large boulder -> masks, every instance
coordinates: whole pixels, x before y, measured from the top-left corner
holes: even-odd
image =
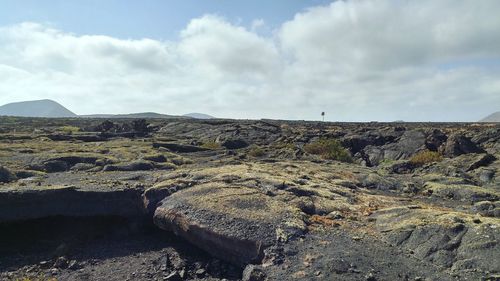
[[[447,140],[445,144],[439,148],[442,154],[448,157],[455,157],[463,154],[474,153],[484,153],[485,151],[481,148],[476,145],[471,139],[461,134],[452,134]]]
[[[2,166],[0,166],[0,183],[7,183],[12,181],[15,180],[16,177],[15,176],[11,171],[6,168]]]
[[[405,132],[401,137],[398,142],[391,144],[385,146],[384,151],[384,159],[394,160],[405,159],[409,157],[425,147],[426,139],[426,135],[422,131],[418,130],[405,131]]]
[[[446,142],[447,138],[448,138],[445,133],[438,129],[433,129],[427,136],[425,144],[427,149],[433,151],[437,151],[442,144]]]
[[[240,149],[249,146],[248,142],[242,139],[228,139],[230,140],[225,140],[221,145],[227,149]]]
[[[239,266],[259,262],[263,259],[265,249],[280,242],[288,239],[302,232],[305,228],[301,211],[262,193],[255,189],[212,183],[208,183],[179,191],[164,199],[155,211],[154,222],[160,228],[171,231],[206,251],[210,254]]]
[[[398,141],[396,142],[380,146],[376,146],[370,145],[365,148],[363,152],[367,159],[368,165],[375,166],[379,164],[385,160],[396,160],[407,159],[414,154],[419,151],[426,148],[426,136],[423,131],[417,130],[412,130],[408,131],[405,131]]]

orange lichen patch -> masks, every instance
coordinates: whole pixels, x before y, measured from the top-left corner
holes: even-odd
[[[293,278],[298,279],[305,278],[307,275],[305,271],[298,271],[293,274],[292,275]]]
[[[338,174],[340,177],[338,178],[354,181],[352,182],[357,182],[357,178],[356,177],[352,172],[348,171],[339,171]]]
[[[303,263],[305,267],[308,267],[312,265],[313,264],[315,260],[317,260],[320,255],[318,255],[306,254],[306,255],[303,259]]]
[[[316,215],[312,215],[310,218],[310,222],[313,224],[319,224],[325,226],[329,226],[332,227],[341,225],[337,222],[324,216]]]
[[[393,197],[381,195],[361,194],[358,195],[359,209],[359,214],[362,216],[369,216],[377,210],[393,206],[398,206],[402,203]]]
[[[319,244],[325,246],[331,244],[331,241],[321,240],[320,239]]]

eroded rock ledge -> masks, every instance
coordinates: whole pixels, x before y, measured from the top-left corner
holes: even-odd
[[[294,208],[261,193],[257,190],[244,187],[219,185],[215,184],[204,184],[180,191],[164,199],[155,211],[154,218],[155,224],[162,228],[173,232],[215,256],[242,266],[251,263],[260,263],[264,256],[264,250],[286,238],[301,234],[305,228],[299,209]]]

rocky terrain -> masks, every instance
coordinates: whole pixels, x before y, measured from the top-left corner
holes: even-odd
[[[0,280],[365,280],[500,280],[500,125],[493,123],[333,123],[263,120],[256,121],[175,119],[55,119],[0,117]]]

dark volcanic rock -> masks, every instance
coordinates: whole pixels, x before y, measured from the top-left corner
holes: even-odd
[[[476,161],[470,164],[466,171],[471,171],[480,167],[486,166],[490,164],[497,159],[497,158],[490,154],[485,154],[481,156],[476,160]]]
[[[101,135],[91,134],[80,134],[74,135],[56,134],[52,134],[47,136],[50,139],[54,141],[69,141],[74,140],[86,142],[96,142],[105,141],[108,139],[107,138]]]
[[[16,179],[15,175],[10,171],[6,168],[2,166],[0,166],[0,183],[7,183],[12,181]]]
[[[67,171],[69,168],[70,167],[67,162],[60,160],[50,160],[43,163],[43,170],[46,172],[50,173]]]
[[[81,163],[84,164],[94,165],[98,160],[98,158],[93,156],[80,156],[74,155],[76,156],[64,156],[51,158],[34,164],[29,165],[30,169],[42,171],[49,173],[62,172],[70,170],[74,166]]]
[[[442,144],[445,143],[448,138],[445,133],[438,129],[435,129],[427,136],[425,144],[426,148],[431,151],[437,151]]]
[[[424,186],[426,192],[430,194],[434,197],[443,199],[459,201],[471,203],[482,201],[495,201],[500,198],[499,193],[494,190],[489,189],[477,186],[464,184],[446,184],[431,182],[427,182]]]
[[[480,214],[484,216],[495,217],[500,217],[500,202],[482,201],[474,204],[471,208],[472,211]]]
[[[363,152],[367,157],[368,163],[371,166],[375,166],[384,160],[395,160],[406,159],[408,158],[420,150],[425,149],[426,139],[426,135],[422,131],[418,130],[412,130],[408,131],[405,131],[398,141],[394,143],[390,143],[382,146],[375,146],[371,145],[366,147]]]
[[[164,155],[160,154],[156,154],[158,155],[149,155],[144,157],[144,160],[146,160],[161,163],[167,162],[167,158]]]
[[[141,190],[137,189],[109,190],[84,190],[73,187],[56,187],[40,188],[33,189],[0,189],[0,222],[25,220],[53,216],[107,216],[140,217],[144,213],[141,200]]]
[[[379,211],[376,215],[378,229],[385,234],[387,239],[391,244],[408,249],[416,258],[444,267],[460,270],[477,268],[484,272],[500,272],[500,265],[496,261],[500,254],[500,247],[497,242],[500,237],[500,230],[485,224],[476,225],[455,216],[435,210],[400,208],[393,208]],[[429,220],[428,214],[432,214],[433,219]],[[426,224],[421,223],[425,220]]]
[[[241,187],[220,186],[213,184],[197,186],[177,192],[163,200],[155,212],[154,219],[155,224],[163,229],[170,230],[213,255],[227,261],[240,266],[250,263],[260,262],[263,257],[264,249],[301,232],[304,227],[299,211],[283,203],[252,189]]]
[[[171,151],[176,152],[186,153],[204,151],[210,150],[209,149],[197,146],[181,144],[173,143],[164,143],[157,142],[153,143],[153,148],[157,148],[162,147],[166,148]]]
[[[262,269],[258,266],[254,265],[248,265],[243,272],[242,277],[242,281],[262,281],[266,280],[266,275]]]
[[[121,164],[106,165],[103,169],[103,171],[142,171],[153,170],[155,167],[151,162],[147,161],[137,161],[129,163]]]
[[[463,135],[459,134],[452,134],[446,142],[440,149],[443,154],[448,157],[453,157],[458,156],[463,154],[474,153],[484,153],[485,151],[479,147],[467,137]]]
[[[246,147],[250,145],[244,140],[240,139],[231,139],[229,140],[223,141],[221,145],[226,148],[229,149],[240,149]]]
[[[394,160],[405,159],[417,152],[421,149],[425,147],[426,136],[422,131],[418,130],[410,130],[412,131],[407,131],[403,134],[398,142],[393,144],[386,145],[384,148],[384,158],[387,159]]]

